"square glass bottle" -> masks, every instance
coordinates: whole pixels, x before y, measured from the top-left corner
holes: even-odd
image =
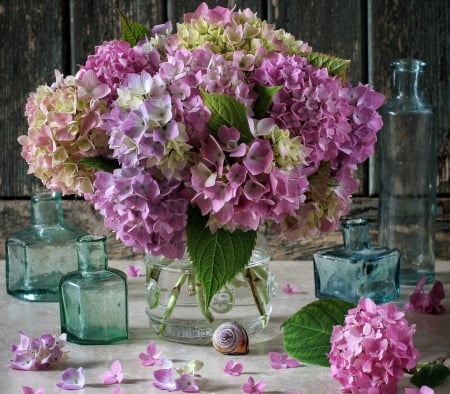
[[[66,333],[68,342],[82,344],[110,344],[128,339],[128,319],[127,288],[126,274],[114,268],[108,268],[108,260],[106,246],[106,240],[104,236],[88,235],[78,239],[77,243],[78,261],[78,271],[67,274],[60,281],[60,310],[61,332]]]
[[[371,247],[369,230],[367,220],[363,218],[343,219],[341,222],[344,244],[340,246],[322,249],[314,253],[314,264],[315,294],[317,298],[338,298],[350,302],[357,303],[360,297],[370,298],[377,303],[383,303],[397,299],[400,293],[399,280],[399,270],[400,252],[396,249],[390,249],[381,246]]]
[[[34,193],[31,197],[31,222],[27,227],[11,235],[7,238],[5,246],[6,266],[6,280],[7,294],[28,301],[59,302],[59,283],[62,276],[77,269],[77,263],[76,240],[81,236],[86,235],[86,231],[64,223],[61,193],[48,191]]]

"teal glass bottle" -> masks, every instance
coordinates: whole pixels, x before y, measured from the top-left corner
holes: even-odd
[[[79,228],[64,224],[61,196],[59,192],[46,191],[34,193],[31,198],[31,223],[24,229],[8,237],[5,244],[6,278],[7,293],[18,298],[29,301],[59,302],[59,283],[62,276],[77,269],[76,239],[87,233]]]
[[[77,245],[78,255],[78,270],[63,277],[60,284],[60,310],[61,332],[66,333],[68,342],[82,344],[110,344],[128,339],[128,319],[127,286],[126,276],[122,271],[108,268],[108,261],[105,236],[88,235],[78,239]]]
[[[378,162],[379,178],[379,244],[399,249],[401,253],[400,272],[400,284],[414,285],[425,275],[428,284],[434,281],[435,274],[435,255],[434,251],[436,218],[437,155],[436,146],[436,133],[433,126],[434,116],[431,105],[424,99],[423,94],[425,62],[415,59],[400,59],[392,62],[393,95],[381,109],[384,125],[380,133]]]
[[[337,298],[356,303],[362,297],[370,298],[377,303],[383,303],[397,299],[400,293],[399,276],[399,266],[400,252],[395,249],[390,249],[380,246],[371,247],[368,222],[364,217],[355,219],[342,219],[341,224],[344,244],[340,246],[322,249],[314,253],[314,264],[315,294],[317,298]]]

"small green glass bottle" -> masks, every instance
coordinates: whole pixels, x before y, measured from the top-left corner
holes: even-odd
[[[77,269],[77,263],[76,240],[81,236],[86,235],[86,232],[78,228],[64,223],[61,196],[59,192],[46,191],[34,193],[31,198],[31,223],[24,229],[8,237],[5,244],[6,276],[6,285],[8,294],[27,301],[59,302],[59,284],[62,276]]]
[[[68,274],[61,279],[60,288],[60,310],[61,332],[66,333],[68,342],[82,344],[110,344],[128,339],[128,320],[127,287],[126,275],[122,272],[108,267],[108,260],[106,246],[106,240],[105,236],[88,235],[78,239],[77,243],[78,259],[78,271]]]

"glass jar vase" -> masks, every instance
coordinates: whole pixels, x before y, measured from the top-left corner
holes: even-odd
[[[251,259],[245,268],[230,282],[214,295],[206,314],[200,305],[200,301],[195,272],[188,257],[181,259],[154,258],[146,255],[146,287],[147,313],[150,326],[156,333],[165,339],[181,343],[196,344],[206,344],[210,343],[213,331],[220,324],[226,321],[236,322],[243,326],[250,336],[263,330],[268,324],[272,308],[271,300],[275,293],[276,283],[269,266],[270,256],[265,239],[259,235]]]

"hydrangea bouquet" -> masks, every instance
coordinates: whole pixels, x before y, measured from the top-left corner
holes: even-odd
[[[152,255],[178,259],[188,252],[198,279],[202,282],[206,309],[215,293],[245,267],[251,256],[258,228],[266,224],[291,239],[337,229],[340,217],[348,212],[351,194],[358,188],[353,173],[373,152],[382,119],[377,111],[385,98],[367,85],[352,86],[344,80],[349,61],[314,52],[308,44],[260,19],[249,8],[241,11],[219,7],[211,9],[204,2],[192,13],[186,14],[173,34],[170,22],[148,29],[121,14],[123,37],[99,45],[74,75],[65,76],[56,71],[56,81],[49,86],[40,86],[29,95],[25,111],[29,125],[28,134],[19,137],[23,157],[29,165],[29,173],[34,173],[49,189],[85,196],[104,217],[105,226],[113,230],[124,244]]]

